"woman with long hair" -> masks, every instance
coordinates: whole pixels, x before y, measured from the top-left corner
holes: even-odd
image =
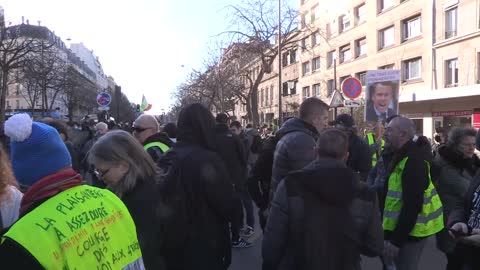
[[[160,253],[162,242],[162,237],[160,221],[160,215],[162,208],[159,195],[157,185],[159,178],[155,164],[148,154],[133,136],[126,132],[120,130],[116,130],[108,133],[99,138],[97,142],[93,145],[89,153],[88,158],[89,163],[95,167],[94,171],[97,177],[105,183],[108,189],[114,192],[126,205],[135,223],[140,246],[143,256],[146,269],[164,269],[163,258]]]
[[[19,215],[20,204],[23,194],[19,190],[18,185],[13,174],[10,163],[9,159],[5,151],[0,146],[0,218],[0,229],[9,227],[11,225],[18,219]]]

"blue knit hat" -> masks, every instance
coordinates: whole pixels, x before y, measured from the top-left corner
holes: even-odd
[[[45,124],[37,122],[33,122],[28,114],[17,114],[9,118],[5,123],[5,133],[10,139],[10,154],[11,162],[14,174],[18,182],[23,185],[30,186],[44,177],[50,175],[70,166],[71,166],[71,157],[65,145],[57,131],[53,128]]]

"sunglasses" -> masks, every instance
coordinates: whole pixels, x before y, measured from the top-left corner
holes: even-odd
[[[133,130],[133,132],[138,133],[140,133],[150,128],[146,128],[134,127]]]
[[[112,168],[110,168],[104,171],[99,171],[98,169],[94,169],[94,174],[95,174],[97,178],[101,178],[105,176],[110,170]]]

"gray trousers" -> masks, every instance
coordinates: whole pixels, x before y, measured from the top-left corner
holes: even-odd
[[[428,238],[417,241],[408,241],[400,248],[398,256],[395,260],[396,270],[418,270],[420,260],[425,246]]]

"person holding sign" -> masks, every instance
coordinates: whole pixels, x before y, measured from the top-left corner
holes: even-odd
[[[156,166],[150,155],[143,148],[135,138],[126,131],[119,130],[111,131],[99,138],[97,142],[92,146],[88,158],[89,163],[95,167],[95,175],[107,185],[107,188],[114,192],[126,205],[135,223],[140,246],[145,264],[147,269],[165,269],[164,260],[160,253],[161,247],[163,243],[163,235],[161,232],[161,222],[159,213],[165,210],[158,189],[159,176],[156,170]]]
[[[392,102],[394,98],[398,84],[394,82],[389,81],[377,82],[369,86],[369,101],[367,102],[366,115],[366,121],[385,121],[389,117],[396,114],[396,111],[392,107]]]
[[[0,242],[0,259],[3,265],[10,265],[14,269],[117,269],[140,270],[145,269],[135,229],[135,224],[126,207],[118,197],[110,191],[85,185],[80,175],[72,169],[71,157],[59,134],[54,128],[42,123],[31,121],[29,114],[18,114],[11,117],[5,124],[4,132],[10,138],[11,160],[14,176],[20,181],[29,185],[20,205],[20,218],[3,235]]]

